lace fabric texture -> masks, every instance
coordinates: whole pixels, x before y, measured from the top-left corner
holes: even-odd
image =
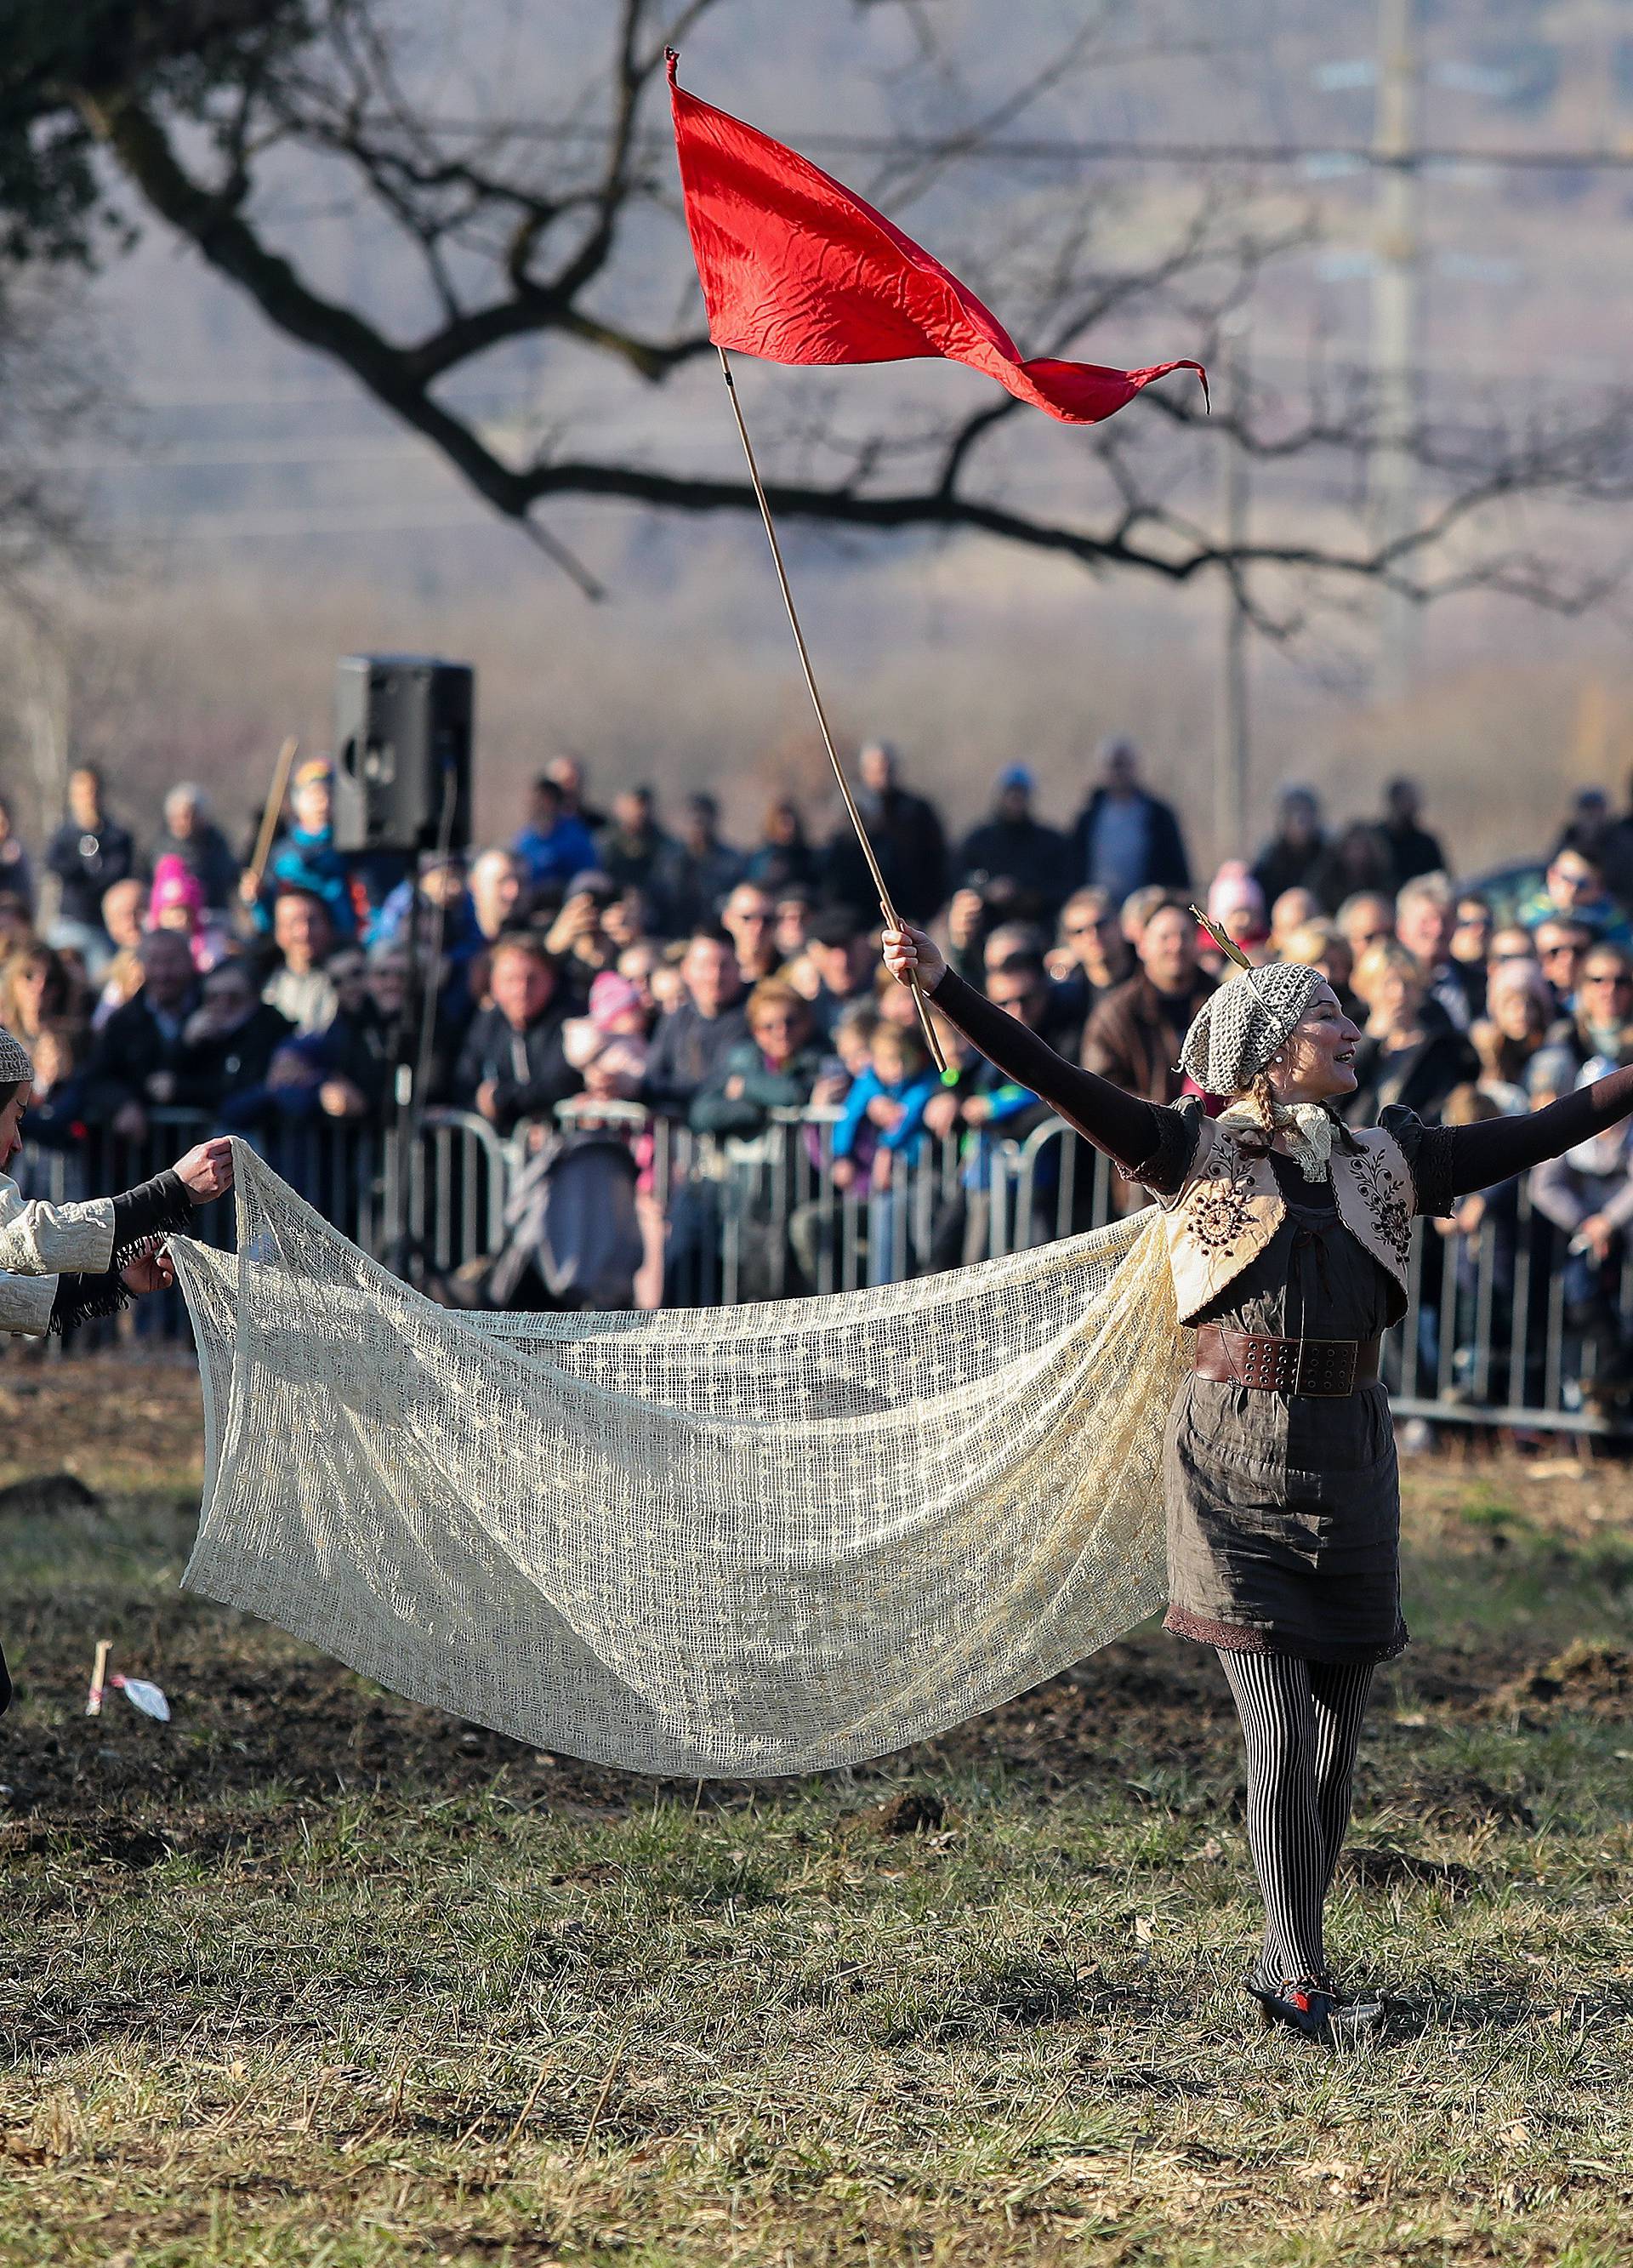
[[[844,1764],[923,1739],[1032,1686],[1125,1632],[1163,1602],[1163,1425],[1186,1363],[1160,1218],[1151,1211],[1069,1241],[901,1286],[804,1300],[652,1314],[470,1316],[427,1303],[335,1231],[237,1142],[237,1253],[172,1240],[205,1376],[210,1455],[202,1515],[186,1586],[276,1623],[396,1691],[548,1749],[653,1774],[769,1776]]]

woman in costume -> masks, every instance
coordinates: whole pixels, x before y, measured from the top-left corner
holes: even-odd
[[[116,1313],[130,1296],[165,1288],[174,1282],[174,1268],[156,1245],[164,1235],[190,1226],[195,1211],[232,1186],[232,1144],[223,1138],[194,1147],[173,1168],[117,1197],[62,1205],[23,1200],[15,1183],[0,1170],[0,1332],[36,1337],[91,1318]],[[21,1123],[33,1086],[33,1064],[24,1046],[0,1027],[0,1169],[21,1148]],[[9,1704],[11,1686],[0,1653],[0,1712]]]
[[[1248,1843],[1266,1909],[1265,1939],[1247,1986],[1270,2022],[1321,2039],[1369,2029],[1383,2013],[1380,2000],[1338,1989],[1322,1941],[1323,1909],[1349,1822],[1355,1752],[1375,1667],[1406,1646],[1398,1583],[1399,1489],[1390,1410],[1378,1374],[1380,1334],[1405,1313],[1412,1214],[1447,1215],[1456,1200],[1560,1153],[1633,1111],[1633,1066],[1618,1071],[1530,1116],[1438,1129],[1397,1106],[1370,1129],[1346,1128],[1336,1108],[1355,1088],[1358,1032],[1319,970],[1288,961],[1241,971],[1206,1003],[1186,1035],[1181,1062],[1198,1087],[1231,1103],[1216,1120],[1195,1101],[1156,1106],[1070,1063],[959,977],[925,932],[887,929],[884,958],[899,982],[918,980],[941,1012],[1000,1069],[1044,1099],[1162,1207],[1181,1322],[1194,1330],[1194,1364],[1170,1410],[1165,1447],[1169,1602],[1165,1627],[1216,1648],[1241,1720],[1248,1775]]]

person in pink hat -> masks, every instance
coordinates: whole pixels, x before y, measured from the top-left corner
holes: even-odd
[[[583,1073],[586,1092],[600,1099],[634,1099],[638,1094],[648,1062],[648,1012],[636,983],[611,969],[597,974],[590,988],[587,1015],[569,1020],[563,1027],[563,1045],[568,1062]]]
[[[202,884],[176,853],[163,855],[156,863],[149,899],[147,926],[151,930],[169,929],[187,937],[195,968],[202,974],[214,968],[232,952],[232,941],[225,930],[206,913]]]

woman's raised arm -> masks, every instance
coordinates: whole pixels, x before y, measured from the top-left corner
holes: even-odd
[[[1425,1139],[1434,1143],[1445,1186],[1453,1197],[1490,1188],[1568,1150],[1633,1113],[1633,1065],[1617,1071],[1529,1116],[1504,1117],[1461,1127],[1429,1129]]]
[[[934,1005],[993,1064],[1047,1102],[1087,1139],[1131,1174],[1158,1154],[1166,1121],[1178,1116],[1170,1107],[1151,1103],[1067,1060],[1019,1020],[991,1003],[950,968],[928,935],[910,926],[884,934],[885,960],[893,975],[905,983],[916,967]]]

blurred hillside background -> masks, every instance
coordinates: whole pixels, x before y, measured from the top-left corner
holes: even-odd
[[[1087,15],[1079,2],[716,0],[683,40],[685,84],[828,164],[967,277],[1033,352],[1050,256],[1070,238],[1083,275],[1110,276],[1157,260],[1200,210],[1282,242],[1219,335],[1220,291],[1186,279],[1114,311],[1074,350],[1118,364],[1206,353],[1228,407],[1236,358],[1263,432],[1284,431],[1378,363],[1380,261],[1409,270],[1409,360],[1423,409],[1448,424],[1616,419],[1626,399],[1627,247],[1633,215],[1633,0],[1356,0],[1290,15],[1265,0],[1168,0]],[[8,388],[12,449],[79,514],[72,560],[34,568],[0,599],[0,754],[25,826],[54,798],[69,755],[102,757],[130,800],[184,775],[206,783],[235,823],[257,803],[283,733],[326,747],[335,658],[351,649],[427,650],[478,669],[478,835],[510,831],[527,775],[563,747],[585,756],[598,786],[644,777],[666,795],[712,784],[740,834],[773,786],[796,784],[823,806],[822,769],[757,525],[742,512],[667,516],[617,500],[563,498],[544,517],[607,591],[595,604],[334,361],[295,343],[108,173],[136,239],[85,272],[36,264],[18,279],[49,381]],[[1386,775],[1412,770],[1467,866],[1534,844],[1581,783],[1622,793],[1633,758],[1628,592],[1563,613],[1484,588],[1438,600],[1409,633],[1358,583],[1269,597],[1306,616],[1293,636],[1247,638],[1247,799],[1234,843],[1215,821],[1231,585],[1215,571],[1179,585],[974,534],[821,529],[790,520],[784,538],[825,690],[847,733],[888,735],[960,826],[983,807],[997,766],[1020,757],[1039,773],[1041,814],[1060,821],[1077,806],[1096,739],[1130,732],[1158,790],[1181,801],[1204,859],[1260,837],[1283,780],[1313,782],[1337,816],[1372,807]],[[494,147],[513,170],[550,166],[599,121],[613,0],[397,0],[380,9],[402,83],[448,147]],[[461,409],[494,441],[738,480],[737,445],[713,361],[702,357],[651,386],[582,343],[556,338],[503,346],[450,380]],[[424,283],[351,169],[301,146],[275,151],[256,174],[257,228],[325,292],[401,337],[425,323]],[[1231,499],[1226,433],[1136,403],[1125,414],[1169,511],[1214,532],[1232,510],[1261,541],[1313,530],[1332,549],[1361,545],[1367,508],[1328,458],[1255,461]],[[807,477],[839,426],[896,443],[983,406],[988,382],[951,364],[808,374],[739,363],[741,393],[769,475]],[[1630,546],[1614,446],[1593,500],[1517,497],[1482,537],[1608,579]],[[1090,519],[1088,437],[1028,413],[1007,423],[989,480],[1012,505]],[[677,213],[645,210],[613,288],[618,311],[660,333],[695,320],[695,282]],[[1381,201],[1379,56],[1414,96],[1409,245]],[[655,168],[673,164],[660,78],[640,114]],[[55,415],[53,386],[94,392],[87,415]]]

